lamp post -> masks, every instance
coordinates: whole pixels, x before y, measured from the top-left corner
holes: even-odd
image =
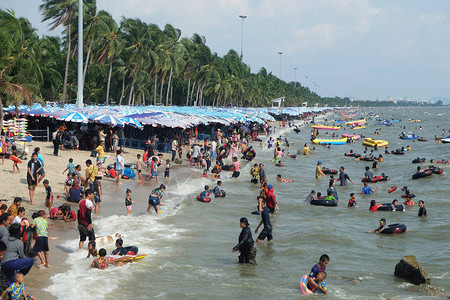
[[[296,72],[298,68],[296,67],[294,67],[294,85],[296,88]]]
[[[78,0],[78,11],[79,9],[78,16],[78,66],[77,85],[78,89],[76,105],[77,108],[82,108],[83,106],[83,84],[84,86],[83,77],[83,2],[82,0]]]
[[[281,55],[284,53],[280,51],[280,52],[277,53],[280,55],[279,58],[279,79],[281,79]]]
[[[241,54],[240,56],[242,61],[243,55],[243,41],[244,25],[244,19],[248,17],[244,15],[239,15],[239,18],[243,19],[242,20],[241,37]]]

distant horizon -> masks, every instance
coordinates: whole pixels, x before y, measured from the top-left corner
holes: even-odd
[[[408,97],[412,100],[419,101],[427,100],[432,101],[442,100],[447,105],[450,101],[450,87],[447,82],[450,77],[450,65],[447,61],[447,54],[450,50],[450,13],[450,2],[444,0],[418,1],[380,1],[360,0],[338,1],[288,0],[282,6],[271,0],[264,1],[246,0],[235,2],[213,1],[206,3],[199,0],[192,0],[186,8],[182,1],[176,0],[166,3],[155,1],[151,7],[144,0],[97,0],[98,9],[109,11],[118,22],[122,16],[140,19],[147,23],[153,23],[163,27],[167,22],[180,29],[183,36],[190,37],[194,32],[204,36],[210,49],[222,56],[232,49],[240,53],[242,20],[238,17],[245,14],[243,44],[243,61],[250,66],[254,73],[263,67],[276,76],[287,82],[297,81],[323,97],[344,97],[372,100],[398,99]],[[40,35],[56,35],[61,37],[62,29],[49,32],[49,22],[42,23],[39,8],[42,1],[30,0],[19,0],[6,4],[0,4],[0,8],[14,10],[17,16],[27,18]],[[191,18],[196,12],[202,16]]]

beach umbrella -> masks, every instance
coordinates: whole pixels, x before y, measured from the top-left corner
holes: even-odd
[[[123,126],[124,124],[120,119],[108,114],[104,114],[98,116],[93,119],[95,121],[93,122],[97,122],[101,124],[107,124],[113,126]]]
[[[88,116],[82,113],[77,112],[73,112],[59,117],[59,120],[63,121],[72,122],[83,123],[87,123],[88,121]]]
[[[125,124],[133,127],[142,129],[143,127],[143,125],[138,121],[133,118],[129,117],[123,117],[125,118],[120,118],[120,121]]]

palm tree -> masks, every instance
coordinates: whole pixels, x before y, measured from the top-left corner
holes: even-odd
[[[0,47],[0,129],[3,124],[3,99],[13,102],[16,107],[16,115],[18,115],[18,106],[25,101],[30,105],[32,101],[32,95],[39,95],[39,86],[42,81],[42,75],[39,65],[35,59],[36,55],[38,37],[28,20],[21,18],[16,18],[14,11],[8,10],[9,11],[0,10],[0,37],[2,41],[2,47]]]
[[[64,78],[64,82],[62,100],[62,105],[63,107],[67,96],[67,85],[69,69],[69,63],[71,48],[71,23],[77,10],[78,2],[80,0],[43,0],[44,3],[40,5],[40,9],[42,12],[43,17],[42,21],[52,20],[50,30],[54,30],[56,28],[61,25],[65,26],[67,30],[67,40],[66,38],[67,48],[66,61]]]
[[[118,37],[121,33],[119,28],[117,24],[110,14],[105,11],[102,11],[98,14],[105,14],[103,19],[105,23],[108,27],[108,34],[105,35],[100,43],[99,52],[97,55],[97,62],[101,64],[105,64],[108,60],[109,66],[106,96],[105,104],[109,105],[110,84],[112,75],[113,65],[117,57],[119,57],[123,49],[123,45],[122,40]]]

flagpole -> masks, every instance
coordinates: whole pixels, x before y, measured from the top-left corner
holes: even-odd
[[[83,88],[84,84],[83,77],[83,0],[79,0],[78,3],[78,69],[77,86],[78,88],[76,106],[78,108],[82,108],[83,106]]]

